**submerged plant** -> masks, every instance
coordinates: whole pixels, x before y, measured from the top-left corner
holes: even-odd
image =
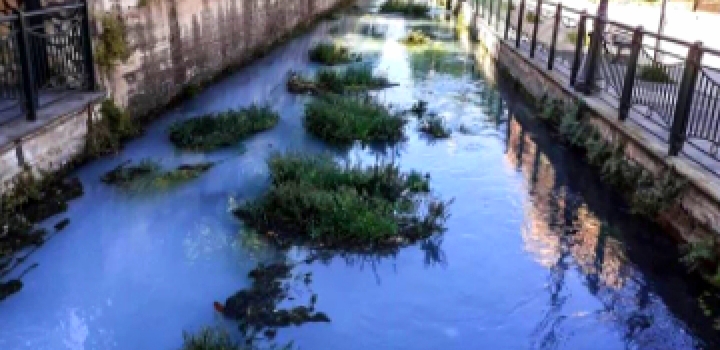
[[[213,166],[213,163],[184,164],[170,171],[163,171],[159,163],[149,159],[144,159],[134,165],[129,161],[119,165],[104,175],[101,179],[105,183],[119,186],[138,191],[164,189],[170,188],[196,178],[203,174]]]
[[[389,0],[382,4],[379,11],[382,13],[394,14],[398,14],[409,17],[422,18],[428,17],[429,12],[430,8],[426,3],[416,2],[412,0]]]
[[[439,139],[448,138],[451,136],[452,132],[445,124],[442,118],[437,116],[434,116],[423,119],[420,122],[419,130],[424,133],[434,138]]]
[[[326,96],[312,101],[305,108],[304,126],[310,133],[323,140],[340,145],[348,145],[355,141],[360,141],[364,143],[383,142],[396,142],[404,139],[404,131],[405,119],[400,116],[391,114],[386,107],[373,101],[368,97],[360,98],[340,96]]]
[[[415,172],[403,173],[395,164],[377,164],[365,167],[355,164],[342,164],[325,155],[308,156],[293,153],[273,156],[269,161],[272,186],[268,192],[260,198],[237,209],[234,213],[251,227],[282,244],[296,242],[301,244],[320,245],[325,247],[354,250],[392,248],[424,238],[442,230],[446,214],[446,203],[429,197],[426,193],[429,189],[428,177]]]
[[[310,61],[326,65],[334,65],[348,63],[352,61],[352,58],[347,48],[333,43],[319,43],[311,49],[308,53]]]
[[[225,112],[203,116],[178,122],[171,126],[169,135],[171,142],[177,147],[185,150],[208,151],[233,145],[245,138],[259,132],[273,128],[279,122],[279,115],[268,106],[259,106],[254,104],[249,107],[238,110],[229,110]]]

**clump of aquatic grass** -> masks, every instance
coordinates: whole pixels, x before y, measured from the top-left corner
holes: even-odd
[[[669,75],[661,66],[653,65],[641,65],[637,74],[637,78],[642,81],[658,83],[674,83],[674,81]]]
[[[341,249],[394,248],[429,236],[443,230],[447,203],[432,198],[425,193],[430,189],[428,176],[414,172],[404,173],[394,164],[379,163],[371,166],[338,162],[327,155],[310,156],[290,153],[283,155],[274,155],[268,162],[272,185],[267,193],[255,201],[247,203],[236,210],[235,214],[251,227],[281,242],[295,242]]]
[[[295,73],[290,74],[288,81],[288,91],[295,93],[305,93],[320,94],[328,92],[332,93],[341,94],[347,92],[368,90],[388,87],[391,85],[385,77],[379,77],[374,75],[371,68],[365,64],[361,66],[353,66],[343,70],[329,69],[322,69],[317,72],[314,80],[304,77],[299,74]]]
[[[420,121],[419,130],[425,134],[431,137],[436,139],[440,139],[449,138],[452,133],[451,129],[446,126],[442,118],[438,116],[430,116]]]
[[[304,120],[304,127],[316,137],[334,144],[347,145],[355,141],[360,141],[364,143],[385,142],[393,143],[404,139],[404,131],[405,119],[400,116],[391,114],[385,106],[373,101],[368,97],[361,98],[340,96],[326,96],[312,101],[306,106]]]
[[[379,11],[382,13],[394,14],[398,14],[409,17],[418,18],[424,18],[428,17],[430,7],[425,3],[416,2],[412,0],[388,0],[380,7]]]
[[[427,101],[422,100],[418,100],[413,104],[411,108],[411,112],[420,117],[424,116],[428,109],[428,105]]]
[[[128,43],[125,24],[119,17],[111,14],[105,14],[100,16],[100,21],[102,30],[98,37],[94,58],[97,64],[102,68],[107,70],[112,68],[120,62],[128,59],[131,52]]]
[[[428,44],[430,42],[430,38],[420,31],[410,31],[405,38],[401,39],[402,43],[408,46],[416,46]]]
[[[150,190],[167,189],[197,178],[211,168],[215,164],[211,163],[185,164],[181,165],[174,169],[169,171],[163,171],[159,163],[153,160],[148,159],[144,159],[133,165],[130,161],[119,165],[104,175],[100,180],[106,183],[137,191]]]
[[[256,350],[256,347],[233,340],[228,332],[218,328],[205,328],[194,334],[188,333],[183,333],[184,342],[181,350]]]
[[[229,110],[221,113],[213,114],[178,122],[171,126],[169,135],[171,142],[177,147],[185,150],[208,151],[233,145],[245,138],[259,132],[270,129],[278,123],[280,116],[268,106],[251,105],[250,107],[238,110]]]
[[[352,61],[352,58],[347,48],[333,43],[319,43],[311,49],[308,54],[311,61],[314,62],[326,65],[334,65],[348,63]]]

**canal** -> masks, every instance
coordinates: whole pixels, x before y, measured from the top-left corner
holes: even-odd
[[[532,117],[526,106],[508,89],[492,85],[474,70],[469,39],[444,20],[413,20],[375,14],[373,6],[322,23],[313,32],[294,39],[162,116],[119,154],[93,162],[75,171],[85,188],[85,195],[71,203],[67,212],[43,223],[48,227],[67,217],[71,224],[27,259],[24,268],[38,264],[23,277],[24,289],[0,304],[0,349],[176,349],[182,347],[182,335],[210,325],[233,330],[236,326],[213,311],[212,301],[222,300],[251,284],[246,274],[259,263],[285,259],[300,262],[292,274],[313,276],[311,282],[291,281],[294,299],[317,297],[317,308],[332,320],[281,329],[274,342],[302,349],[705,349],[720,347],[712,322],[698,305],[706,294],[686,273],[675,247],[657,227],[629,213],[619,196],[605,186],[580,156],[565,148]],[[397,161],[401,168],[429,172],[436,195],[452,200],[446,233],[388,255],[327,254],[307,260],[312,253],[301,247],[280,251],[244,228],[231,212],[237,204],[256,197],[268,188],[267,156],[285,150],[313,153],[326,152],[368,164],[380,159]],[[449,139],[432,141],[418,132],[415,118],[407,125],[409,138],[400,145],[382,150],[366,148],[333,149],[306,133],[302,121],[303,107],[313,97],[288,94],[285,85],[290,71],[310,73],[319,68],[308,62],[307,52],[316,42],[331,39],[343,42],[397,86],[372,93],[376,99],[401,112],[420,99],[428,102],[428,111],[442,117],[453,132]],[[177,152],[168,140],[167,129],[175,121],[256,103],[268,102],[282,115],[278,126],[231,148],[209,153]],[[135,193],[102,183],[100,177],[126,160],[155,159],[167,168],[186,163],[213,161],[218,164],[196,180],[165,192]],[[432,48],[411,49],[398,42],[411,29],[422,30],[435,38]]]

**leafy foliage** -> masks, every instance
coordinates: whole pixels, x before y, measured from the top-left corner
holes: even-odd
[[[637,74],[637,79],[644,81],[658,83],[674,83],[674,80],[670,76],[661,66],[657,65],[641,65]]]
[[[348,63],[352,61],[352,58],[347,48],[338,45],[334,43],[319,43],[310,50],[308,54],[311,61],[314,62],[326,65],[334,65]]]
[[[130,55],[130,51],[126,36],[126,31],[124,23],[117,17],[110,14],[106,14],[99,17],[102,26],[102,30],[100,34],[96,45],[95,58],[96,63],[101,67],[108,69],[113,67],[121,61],[125,61]]]
[[[366,167],[358,165],[338,163],[329,156],[307,156],[293,153],[284,155],[275,155],[268,162],[273,186],[264,196],[237,209],[235,213],[250,226],[279,240],[285,239],[343,249],[356,249],[384,247],[393,248],[405,243],[427,237],[434,233],[442,230],[447,203],[419,195],[429,190],[428,176],[413,172],[403,174],[395,164],[377,164]]]
[[[418,31],[410,31],[405,38],[401,39],[402,43],[408,46],[417,46],[429,44],[431,39],[422,32]]]
[[[439,139],[449,138],[451,136],[452,132],[445,124],[441,117],[436,116],[433,116],[422,119],[420,123],[419,130],[424,133],[434,138]]]
[[[251,105],[250,107],[238,110],[230,110],[221,113],[207,115],[175,123],[170,129],[170,139],[176,147],[187,150],[208,151],[233,145],[250,135],[273,128],[279,122],[279,115],[268,106]]]
[[[411,0],[387,0],[380,8],[380,12],[383,13],[394,14],[398,14],[409,17],[420,18],[424,18],[428,17],[429,13],[430,7],[425,3],[416,2]]]
[[[321,139],[337,145],[348,145],[355,141],[360,141],[364,143],[381,142],[396,142],[404,139],[404,131],[405,119],[400,116],[390,114],[386,107],[367,98],[359,98],[340,96],[325,96],[309,103],[305,108],[304,126],[311,133]]]
[[[138,135],[141,131],[137,124],[125,110],[116,105],[112,99],[107,99],[101,104],[100,111],[101,118],[94,121],[87,140],[85,150],[86,156],[90,158],[102,155],[114,153],[120,150],[122,142]]]

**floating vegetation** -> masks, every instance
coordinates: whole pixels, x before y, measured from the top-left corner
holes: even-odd
[[[170,188],[194,179],[198,177],[211,168],[215,164],[211,163],[185,164],[181,165],[170,171],[163,171],[159,163],[149,159],[143,159],[134,165],[129,161],[119,165],[104,175],[100,180],[106,183],[115,185],[134,190],[153,190]]]
[[[310,322],[330,322],[328,316],[321,312],[315,311],[317,296],[313,295],[307,305],[297,306],[287,309],[279,308],[279,304],[290,298],[291,284],[283,282],[291,278],[293,266],[282,262],[265,265],[261,264],[256,268],[249,272],[248,277],[254,280],[250,288],[241,290],[226,300],[224,304],[216,303],[214,307],[226,317],[238,322],[241,333],[249,339],[255,339],[255,335],[262,332],[267,338],[273,338],[278,328],[299,325]],[[310,283],[311,275],[308,273],[301,276],[306,285]]]
[[[77,178],[67,179],[61,175],[65,172],[60,170],[57,174],[42,174],[39,178],[30,173],[23,173],[14,180],[12,191],[2,195],[0,199],[0,251],[0,301],[23,288],[19,278],[6,280],[7,276],[24,261],[26,257],[16,256],[25,250],[41,246],[47,238],[48,232],[43,229],[35,229],[34,226],[41,221],[67,210],[67,202],[84,194],[82,185]],[[61,226],[67,226],[68,221]]]
[[[422,100],[418,100],[413,104],[411,108],[411,112],[421,118],[422,117],[424,116],[428,109],[428,105],[427,101]]]
[[[398,14],[409,17],[418,18],[425,18],[429,17],[430,7],[425,3],[416,2],[412,0],[388,0],[380,7],[379,12],[389,14]]]
[[[674,80],[670,76],[661,66],[655,65],[641,65],[637,74],[637,79],[643,81],[657,83],[674,83]]]
[[[393,85],[384,77],[378,77],[373,74],[371,67],[365,65],[360,66],[350,67],[344,70],[326,69],[322,69],[318,71],[314,80],[308,79],[296,73],[291,73],[287,84],[289,92],[296,93],[309,93],[313,94],[330,93],[341,94],[347,92],[358,92],[389,87]]]
[[[311,61],[317,63],[328,65],[337,65],[352,62],[353,59],[347,48],[333,43],[319,43],[310,50],[308,54]]]
[[[273,128],[279,122],[279,115],[268,106],[259,106],[254,104],[249,107],[237,110],[230,110],[215,114],[211,114],[178,122],[171,126],[169,135],[172,143],[177,147],[184,150],[207,151],[234,145],[243,139],[254,134]]]
[[[402,116],[391,114],[385,106],[374,101],[369,97],[359,97],[335,96],[329,95],[312,101],[305,106],[304,126],[313,135],[323,140],[336,145],[349,145],[356,141],[360,141],[364,143],[394,143],[404,139],[404,128],[406,121]]]
[[[235,214],[250,227],[266,235],[280,245],[305,244],[317,247],[356,251],[375,251],[390,250],[430,236],[435,233],[443,231],[448,202],[438,200],[429,195],[429,176],[415,172],[405,173],[400,171],[397,165],[380,163],[366,167],[356,164],[341,164],[328,155],[316,155],[312,156],[291,153],[272,157],[268,160],[272,185],[265,195],[236,209]]]
[[[402,43],[408,46],[417,46],[429,44],[431,39],[422,32],[418,31],[410,31],[405,38],[401,39]]]
[[[410,63],[413,70],[413,74],[418,78],[422,79],[431,74],[446,74],[455,77],[461,77],[465,74],[472,71],[472,64],[464,56],[457,52],[453,52],[446,49],[441,44],[436,44],[429,47],[410,52]]]
[[[436,139],[440,139],[449,138],[452,133],[451,129],[446,126],[442,118],[438,116],[430,116],[425,118],[420,121],[419,130],[420,131],[429,136]]]

